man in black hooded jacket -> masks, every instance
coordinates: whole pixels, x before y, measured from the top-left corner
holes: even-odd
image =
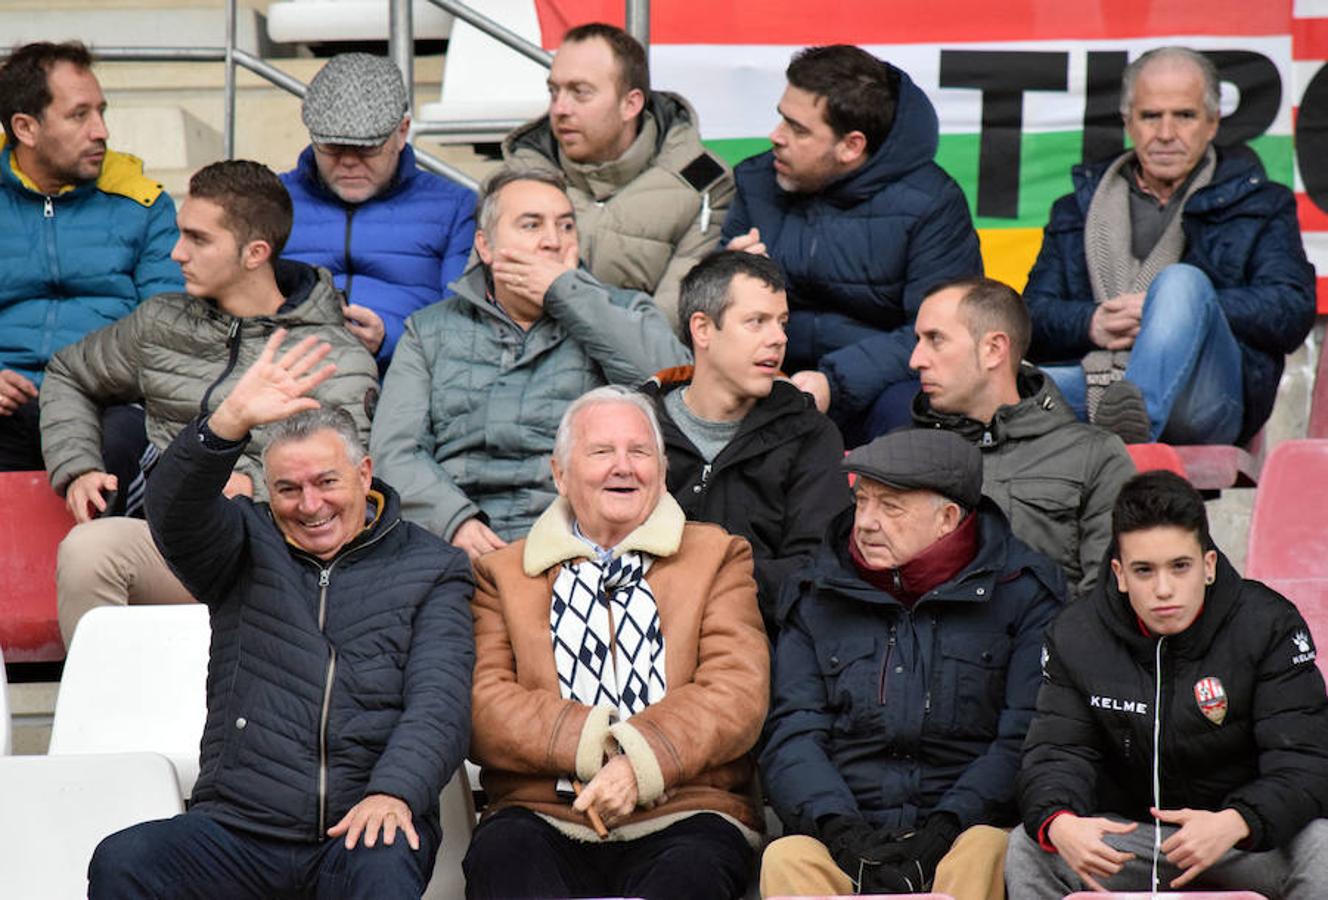
[[[1186,481],[1169,472],[1147,472],[1125,483],[1114,507],[1110,568],[1091,599],[1069,607],[1047,635],[1037,716],[1029,730],[1019,785],[1026,832],[1011,835],[1006,870],[1011,898],[1058,898],[1078,889],[1123,891],[1171,889],[1256,890],[1272,900],[1307,900],[1322,897],[1328,876],[1328,705],[1309,628],[1291,603],[1257,582],[1243,580],[1211,543],[1202,498]]]

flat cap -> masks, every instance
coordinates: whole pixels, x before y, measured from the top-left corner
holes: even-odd
[[[983,473],[981,453],[974,444],[948,430],[919,428],[894,431],[851,451],[842,464],[846,470],[896,488],[906,490],[923,489],[936,492],[969,509],[976,508],[981,498]]]
[[[302,105],[302,119],[314,143],[365,146],[376,146],[386,141],[400,124],[408,109],[406,90],[400,71],[394,63],[386,58],[363,53],[348,53],[335,56],[319,71],[310,84]]]

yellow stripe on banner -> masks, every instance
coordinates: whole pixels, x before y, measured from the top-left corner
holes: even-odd
[[[1015,228],[1011,229],[979,229],[978,233],[985,272],[988,277],[999,280],[1022,292],[1041,246],[1042,228]]]

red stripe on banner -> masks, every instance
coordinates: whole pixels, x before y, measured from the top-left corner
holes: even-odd
[[[1307,18],[1305,19],[1294,19],[1291,24],[1292,48],[1292,59],[1297,60],[1319,60],[1328,59],[1328,18]]]
[[[1307,194],[1298,192],[1296,198],[1298,217],[1302,231],[1321,231],[1328,232],[1328,213],[1321,209],[1309,198]]]
[[[842,0],[810,9],[807,0],[675,0],[652,4],[650,41],[665,44],[755,44],[798,45],[834,43],[889,44],[949,42],[1120,39],[1158,35],[1286,35],[1292,27],[1292,0],[1102,0],[1010,0],[994,5],[987,0]],[[625,0],[535,0],[546,46],[555,46],[568,26],[593,21],[623,25]]]
[[[1316,279],[1317,303],[1317,312],[1320,314],[1328,314],[1328,277],[1320,277]]]

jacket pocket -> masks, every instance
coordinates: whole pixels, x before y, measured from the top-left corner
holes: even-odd
[[[1010,516],[1011,528],[1019,538],[1063,566],[1070,562],[1077,567],[1079,547],[1079,519],[1080,491],[1076,484],[1067,480],[1048,478],[1021,478],[1009,483],[1011,501]]]
[[[989,739],[996,735],[999,716],[1004,707],[1007,669],[1012,649],[1009,636],[1003,632],[947,632],[942,630],[938,640],[940,652],[938,670],[934,680],[933,713],[939,725],[950,733]]]
[[[830,706],[835,716],[835,732],[856,732],[869,728],[879,720],[877,642],[873,637],[855,636],[827,642],[817,646],[818,659]]]

